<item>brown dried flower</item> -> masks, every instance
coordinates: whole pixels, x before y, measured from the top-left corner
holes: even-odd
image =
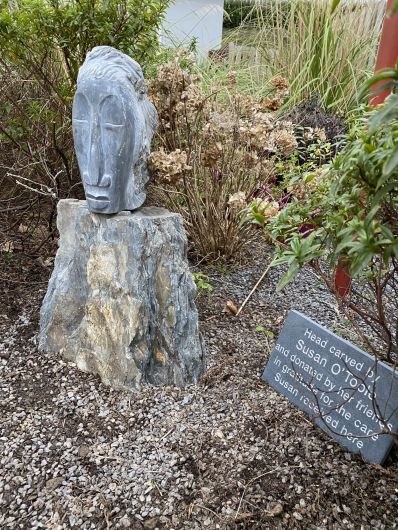
[[[259,177],[260,181],[266,182],[270,179],[276,175],[276,169],[275,164],[272,160],[266,159],[262,159],[259,165]]]
[[[228,86],[232,86],[236,85],[237,81],[236,72],[231,70],[227,73],[227,78],[226,78]]]
[[[267,95],[263,100],[263,105],[265,109],[273,111],[278,110],[283,102],[278,98],[275,97],[271,99]]]
[[[278,89],[275,94],[274,97],[271,98],[267,96],[263,99],[263,107],[266,109],[274,111],[279,109],[284,103],[289,93],[287,89]]]
[[[259,159],[257,153],[253,151],[242,150],[241,157],[242,162],[244,166],[250,169],[256,167],[258,164]]]
[[[200,87],[194,84],[190,84],[180,95],[180,100],[177,104],[175,108],[176,113],[184,113],[188,118],[193,118],[196,113],[203,105],[204,97],[200,88]]]
[[[214,167],[219,159],[222,157],[223,151],[223,147],[221,142],[216,142],[206,146],[206,148],[202,150],[201,157],[204,167]]]
[[[310,140],[314,138],[314,129],[311,127],[307,127],[304,132],[303,134],[303,138],[306,140]]]
[[[174,184],[177,183],[182,176],[184,172],[192,169],[191,166],[187,165],[187,153],[178,149],[167,154],[162,148],[161,150],[152,152],[149,157],[149,169],[154,172],[158,178],[163,179],[167,182]]]
[[[274,140],[276,145],[281,152],[284,156],[288,157],[296,150],[298,145],[295,137],[292,131],[287,129],[283,129],[276,132],[274,136]]]
[[[250,117],[254,113],[261,110],[261,105],[257,102],[251,97],[247,95],[243,94],[235,94],[232,99],[232,103],[235,110],[237,114],[243,117]]]
[[[158,67],[156,78],[150,81],[148,88],[149,94],[152,101],[156,107],[163,126],[166,129],[173,130],[187,120],[192,120],[205,99],[199,85],[200,78],[180,67],[180,56],[177,56],[175,60]]]
[[[277,89],[280,90],[284,90],[288,88],[289,87],[289,83],[287,79],[279,75],[277,76],[271,80],[271,84]]]
[[[325,142],[327,139],[325,131],[323,128],[317,128],[319,127],[315,128],[314,133],[318,137],[320,141]]]
[[[232,210],[239,211],[246,207],[247,203],[246,199],[246,195],[244,191],[240,191],[235,193],[229,197],[228,204]]]
[[[204,125],[203,131],[206,137],[218,135],[230,135],[236,130],[238,125],[238,121],[236,117],[231,112],[226,110],[221,112],[216,110],[211,112],[208,117],[208,122]]]
[[[248,143],[252,149],[259,151],[263,151],[269,147],[270,135],[274,128],[274,121],[271,114],[260,112],[256,112],[252,115],[250,120],[241,120],[241,125],[239,130],[243,137],[246,137]]]

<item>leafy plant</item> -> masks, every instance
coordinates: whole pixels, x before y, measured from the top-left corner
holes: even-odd
[[[194,280],[197,290],[197,297],[199,297],[202,293],[206,293],[209,295],[213,292],[213,288],[211,284],[208,282],[209,278],[209,276],[201,272],[196,272],[198,273],[192,273],[192,276]]]
[[[271,346],[271,342],[273,341],[274,337],[274,333],[270,330],[266,329],[263,325],[258,325],[255,327],[255,331],[260,334],[265,343],[265,347],[268,354],[270,354],[272,349]]]
[[[4,61],[9,61],[14,65],[23,66],[27,69],[34,69],[39,76],[37,81],[44,82],[42,78],[46,72],[39,65],[39,59],[44,59],[46,66],[50,69],[49,60],[55,61],[55,68],[62,68],[72,88],[76,80],[78,70],[89,50],[98,45],[106,45],[113,46],[131,55],[139,62],[146,62],[155,55],[157,48],[157,33],[162,16],[169,3],[165,0],[110,0],[106,2],[98,0],[69,0],[62,2],[58,0],[20,0],[16,3],[8,0],[1,0],[0,23],[0,43]],[[52,85],[52,89],[61,97],[65,95],[61,91],[70,88]]]
[[[341,114],[336,114],[332,111],[325,108],[319,97],[316,96],[312,99],[296,105],[284,113],[284,117],[294,123],[300,151],[301,149],[306,160],[307,156],[307,147],[315,147],[314,143],[320,145],[320,141],[329,143],[330,154],[336,154],[340,146],[342,140],[347,131],[347,118]],[[318,136],[317,141],[313,142],[314,137]],[[325,151],[325,145],[321,145],[322,150]],[[330,161],[329,154],[325,161]],[[303,132],[300,134],[300,127]],[[321,130],[322,134],[318,135]]]
[[[224,0],[224,17],[223,24],[224,28],[235,28],[241,25],[243,21],[249,17],[253,12],[253,7],[252,2],[248,1]]]
[[[8,265],[10,265],[15,257],[13,251],[5,251],[1,253],[5,264]]]
[[[261,333],[265,334],[266,336],[271,338],[271,340],[274,336],[274,334],[271,330],[267,330],[264,326],[258,325],[255,327],[255,331]]]
[[[369,123],[370,133],[374,133],[382,126],[390,126],[395,127],[398,119],[398,106],[397,108],[398,96],[396,93],[398,86],[398,60],[394,68],[386,68],[379,71],[365,84],[362,90],[362,97],[370,97],[372,93],[382,91],[386,89],[392,92],[385,102],[383,108],[373,115]],[[383,170],[384,178],[388,178],[391,174],[397,170],[398,164],[398,146],[395,135],[389,145],[389,157],[384,161]]]
[[[398,168],[397,152],[398,132],[397,96],[391,95],[385,105],[370,112],[356,124],[348,136],[346,144],[305,204],[295,198],[276,216],[269,220],[268,227],[279,249],[273,265],[287,265],[287,270],[277,288],[282,290],[305,264],[310,264],[336,295],[341,307],[351,319],[365,345],[381,358],[391,361],[398,352]],[[355,279],[348,295],[342,297],[335,282],[334,272],[337,262]]]

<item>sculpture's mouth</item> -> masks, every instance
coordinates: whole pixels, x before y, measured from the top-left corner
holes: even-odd
[[[86,197],[90,204],[90,206],[94,209],[100,210],[104,209],[109,205],[110,201],[108,197],[104,195],[94,195],[90,193],[86,193]]]

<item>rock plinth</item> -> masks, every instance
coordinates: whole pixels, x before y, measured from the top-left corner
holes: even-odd
[[[123,212],[109,217],[89,212],[86,202],[69,199],[60,201],[58,207],[59,248],[55,261],[55,266],[41,310],[39,348],[45,352],[60,352],[65,359],[73,361],[84,371],[99,374],[103,382],[112,386],[139,389],[142,383],[180,386],[197,381],[205,366],[204,346],[199,333],[197,311],[195,305],[195,286],[188,268],[186,257],[186,239],[181,217],[162,208],[146,207],[133,212]]]

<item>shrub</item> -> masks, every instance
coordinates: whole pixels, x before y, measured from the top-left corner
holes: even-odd
[[[305,264],[311,265],[337,298],[342,310],[353,323],[364,345],[380,358],[392,362],[397,360],[398,347],[398,150],[396,146],[398,137],[398,95],[391,95],[385,106],[370,112],[354,127],[347,138],[346,145],[325,174],[313,186],[312,193],[307,193],[306,202],[294,199],[267,225],[279,247],[274,265],[287,264],[288,268],[279,285],[281,290]],[[339,271],[343,271],[348,279],[352,276],[354,280],[348,293],[335,282],[336,263]],[[265,220],[257,216],[256,220],[265,224]]]
[[[157,32],[161,16],[168,4],[165,0],[110,0],[106,2],[95,0],[69,0],[62,2],[55,0],[20,0],[17,4],[2,0],[0,41],[4,60],[10,59],[13,64],[20,64],[29,70],[29,62],[46,57],[58,63],[62,60],[64,71],[72,84],[75,83],[79,67],[90,49],[98,45],[106,45],[113,46],[133,56],[139,62],[146,62],[157,49]]]
[[[213,259],[237,257],[245,241],[251,234],[251,226],[241,224],[241,212],[254,198],[263,210],[274,208],[270,186],[276,182],[276,162],[290,158],[297,146],[291,123],[277,120],[269,110],[271,98],[261,104],[251,98],[235,93],[233,74],[226,81],[230,85],[211,89],[207,93],[202,87],[200,73],[188,59],[179,57],[173,61],[159,67],[157,76],[150,84],[150,93],[159,113],[160,121],[155,147],[150,159],[150,166],[155,178],[153,191],[157,193],[159,201],[183,215],[190,238],[197,253],[203,258]],[[286,94],[286,81],[277,77],[274,81],[275,91],[273,100],[283,100]]]

